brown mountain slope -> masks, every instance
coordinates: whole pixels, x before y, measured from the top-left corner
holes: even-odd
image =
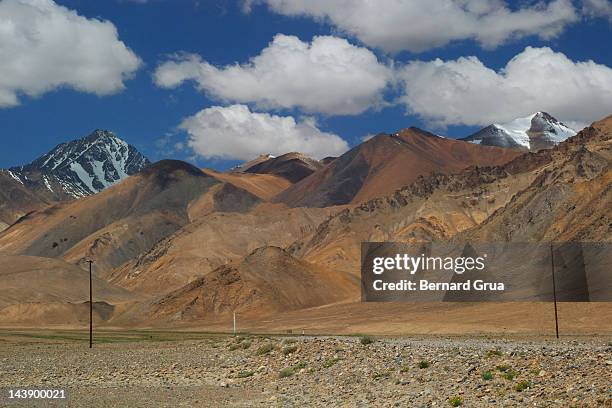
[[[345,274],[334,272],[294,258],[279,247],[264,247],[257,249],[240,261],[225,265],[173,292],[144,306],[146,313],[142,306],[127,314],[150,316],[153,321],[166,320],[177,322],[200,320],[214,320],[230,314],[235,311],[244,316],[260,316],[334,303],[345,299],[358,288],[358,282]]]
[[[229,173],[242,173],[246,171],[251,167],[264,162],[270,159],[274,158],[275,157],[269,154],[262,154],[257,157],[249,161],[243,163],[235,167],[231,168],[228,172]]]
[[[80,268],[57,259],[26,256],[0,256],[0,262],[3,266],[0,271],[0,324],[7,326],[21,326],[36,327],[54,325],[85,325],[89,318],[89,274]],[[94,320],[99,323],[108,320],[116,310],[120,309],[129,303],[138,300],[138,296],[108,283],[97,275],[94,269],[93,282],[94,303],[93,312]]]
[[[359,273],[360,245],[361,241],[390,241],[411,242],[456,239],[476,239],[494,241],[536,241],[553,239],[612,240],[609,211],[612,206],[610,195],[610,117],[582,131],[575,137],[550,150],[525,154],[502,166],[469,169],[457,175],[438,175],[425,177],[387,197],[371,200],[351,209],[346,209],[319,226],[311,236],[292,245],[290,252],[302,259],[327,267],[355,274]]]
[[[216,268],[229,262],[241,259],[257,248],[263,246],[286,246],[310,233],[334,211],[330,209],[287,209],[274,205],[264,204],[246,213],[229,213],[217,212],[201,217],[177,231],[136,258],[113,270],[107,270],[106,278],[117,285],[133,290],[150,294],[160,294],[179,288],[188,282],[210,272]]]
[[[89,299],[89,273],[78,267],[56,259],[26,256],[0,256],[0,262],[3,266],[0,270],[0,278],[2,282],[0,289],[0,307],[16,304],[33,303],[83,302]],[[123,289],[109,284],[94,273],[93,286],[96,295],[94,299],[111,303],[125,301],[134,297],[129,292]]]
[[[456,238],[461,240],[503,241],[612,241],[612,219],[610,213],[612,206],[612,116],[587,127],[576,136],[552,150],[539,153],[539,161],[550,161],[538,171],[538,176],[529,187],[521,191],[504,207],[500,209],[480,225]],[[519,158],[513,165],[519,166],[536,155]]]
[[[481,146],[464,142],[439,137],[416,128],[409,128],[392,135],[380,134],[352,149],[323,168],[276,196],[275,201],[285,203],[293,207],[302,206],[320,207],[352,203],[357,203],[388,194],[415,181],[418,176],[435,172],[447,174],[454,173],[473,165],[493,165],[502,164],[517,156],[520,152],[508,149]]]
[[[291,184],[287,179],[273,174],[259,174],[235,172],[224,173],[215,171],[210,169],[203,169],[204,173],[223,182],[231,184],[239,188],[247,191],[265,201],[269,201],[275,196],[290,186]]]
[[[98,194],[69,203],[57,204],[29,215],[20,222],[0,234],[0,253],[29,255],[65,259],[75,263],[86,257],[93,257],[101,269],[116,267],[147,250],[159,241],[190,222],[190,205],[208,193],[212,194],[213,208],[224,210],[235,209],[237,200],[241,206],[249,208],[257,203],[258,199],[246,191],[223,186],[220,181],[203,173],[198,169],[184,162],[166,160],[156,163],[138,174]],[[224,200],[227,194],[232,195],[232,200]]]
[[[305,239],[296,242],[289,248],[290,252],[299,258],[332,269],[358,275],[360,270],[360,254],[361,242],[372,241],[420,242],[434,240],[446,240],[460,232],[476,226],[511,199],[513,195],[529,185],[534,178],[530,173],[511,176],[501,168],[491,168],[475,168],[458,175],[436,175],[420,178],[414,183],[397,191],[393,195],[368,201],[357,206],[343,210],[320,225],[315,232]]]
[[[47,198],[35,193],[26,187],[10,175],[9,171],[5,170],[0,170],[0,232],[28,213],[41,208],[49,204],[50,200],[47,200]]]
[[[310,175],[325,166],[320,162],[299,153],[292,152],[276,157],[271,157],[264,161],[250,165],[242,171],[247,173],[270,174],[274,174],[282,177],[293,183],[295,183]]]

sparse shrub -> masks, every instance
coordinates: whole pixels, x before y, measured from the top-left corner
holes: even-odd
[[[424,369],[429,367],[430,365],[429,361],[423,360],[421,361],[420,361],[418,365],[420,369]]]
[[[297,342],[297,340],[293,338],[287,338],[283,340],[283,343],[286,344],[293,344]]]
[[[486,381],[489,381],[493,379],[493,373],[490,371],[486,371],[482,373],[482,379]]]
[[[241,346],[240,344],[232,344],[228,347],[229,351],[234,351],[242,347]]]
[[[292,367],[288,367],[283,369],[279,372],[279,378],[286,378],[291,376],[294,374],[294,370]]]
[[[252,371],[242,371],[237,374],[238,379],[239,378],[245,378],[250,377],[254,375],[254,372]]]
[[[371,344],[375,342],[375,340],[373,337],[366,335],[364,335],[360,337],[360,343],[363,345],[367,345]]]
[[[374,373],[373,375],[373,379],[377,379],[386,378],[390,377],[390,373],[384,372],[382,373]]]
[[[283,350],[282,351],[284,355],[288,355],[293,353],[297,351],[298,347],[296,346],[290,346],[283,348]]]
[[[240,345],[242,349],[246,349],[250,348],[251,344],[251,342],[249,341],[244,341],[240,343]]]
[[[409,372],[409,366],[405,365],[400,368],[400,373],[404,373]]]
[[[514,388],[516,391],[521,392],[527,389],[531,388],[532,384],[531,382],[527,380],[522,380],[524,381],[519,382]]]
[[[304,369],[306,367],[306,363],[302,362],[299,362],[299,363],[293,366],[293,367],[296,371],[302,369]]]
[[[500,350],[496,349],[492,350],[487,351],[486,356],[487,358],[491,358],[497,356],[501,356],[502,354]]]
[[[329,358],[323,363],[323,367],[326,368],[332,367],[334,365],[341,359],[337,358]]]
[[[256,352],[257,355],[262,355],[270,353],[274,348],[274,347],[270,342],[259,347]]]
[[[502,374],[502,377],[507,380],[512,381],[518,374],[519,373],[511,369],[506,371]]]
[[[462,405],[463,403],[463,398],[459,396],[452,396],[454,397],[449,397],[448,400],[449,404],[453,407],[458,407]]]
[[[498,371],[502,372],[506,372],[512,369],[511,368],[509,365],[499,365],[496,367]]]

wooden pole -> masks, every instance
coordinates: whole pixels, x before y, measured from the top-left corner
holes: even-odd
[[[234,310],[233,315],[233,331],[235,337],[236,335],[236,314]]]
[[[553,244],[551,241],[550,245],[551,263],[552,278],[553,286],[554,313],[555,311],[555,321],[556,337],[558,340],[559,336],[558,315],[557,308],[556,285],[555,279],[555,275],[554,256]]]
[[[89,266],[89,297],[90,311],[89,315],[90,319],[89,336],[89,348],[92,348],[93,340],[93,312],[92,289],[92,265],[93,261],[92,260],[88,260]]]

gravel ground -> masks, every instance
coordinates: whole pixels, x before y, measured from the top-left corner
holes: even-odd
[[[484,406],[507,407],[612,407],[612,342],[607,338],[554,339],[420,338],[394,338],[376,339],[369,345],[365,337],[298,337],[292,338],[245,336],[234,337],[217,336],[198,340],[163,342],[126,342],[98,344],[91,351],[81,343],[3,342],[0,351],[0,388],[66,388],[70,394],[67,402],[35,405],[30,401],[19,404],[0,398],[0,406],[146,407],[237,406],[345,406],[356,407],[385,406],[417,407]]]

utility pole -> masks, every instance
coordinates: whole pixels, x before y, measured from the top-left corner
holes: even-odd
[[[89,315],[90,319],[89,334],[89,348],[92,348],[93,340],[93,312],[92,289],[92,265],[93,261],[92,260],[88,260],[89,266],[89,299],[90,311]]]
[[[236,335],[236,313],[234,310],[233,315],[233,331],[235,337]]]
[[[554,309],[555,315],[555,321],[556,337],[558,340],[559,336],[558,316],[557,309],[556,285],[555,278],[555,274],[554,255],[553,244],[551,241],[550,245],[551,267],[552,274],[553,290]]]

